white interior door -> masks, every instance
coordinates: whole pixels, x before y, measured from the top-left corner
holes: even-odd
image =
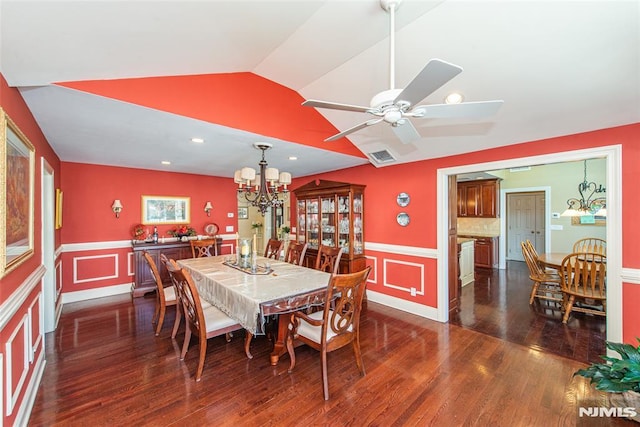
[[[507,244],[506,259],[511,260],[524,261],[522,254],[520,243],[528,239],[532,242],[539,253],[545,252],[545,196],[544,192],[531,192],[529,193],[511,193],[507,194]]]

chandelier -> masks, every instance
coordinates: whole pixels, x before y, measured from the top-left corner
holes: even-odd
[[[264,142],[253,143],[255,148],[262,151],[262,157],[259,163],[259,174],[256,174],[256,170],[250,167],[244,167],[234,172],[234,182],[238,184],[238,194],[244,194],[245,199],[253,206],[257,207],[263,216],[269,208],[281,207],[285,201],[278,199],[279,194],[288,192],[287,185],[291,184],[291,174],[287,172],[280,172],[275,168],[269,168],[265,156],[266,150],[272,148],[272,144]]]
[[[579,183],[578,190],[581,198],[569,198],[567,201],[568,208],[560,216],[583,216],[587,215],[602,216],[606,216],[606,197],[599,195],[606,192],[605,187],[601,184],[599,185],[594,182],[587,182],[587,160],[584,160],[584,175],[583,182]]]

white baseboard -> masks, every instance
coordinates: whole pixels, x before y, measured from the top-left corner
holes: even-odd
[[[127,284],[118,285],[71,292],[62,292],[62,304],[70,303],[109,296],[117,295],[131,292],[132,287],[132,283],[125,283]]]
[[[43,348],[38,358],[30,381],[25,391],[24,397],[16,415],[14,426],[27,426],[31,413],[44,372],[46,362],[44,356],[45,349]]]
[[[366,291],[368,301],[376,302],[386,306],[420,316],[431,320],[438,321],[438,312],[436,308],[427,306],[398,298],[384,294],[369,290]]]

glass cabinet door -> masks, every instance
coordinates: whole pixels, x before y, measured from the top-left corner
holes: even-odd
[[[363,243],[363,198],[361,193],[355,193],[353,199],[353,244],[353,254],[362,254],[364,246]]]
[[[322,238],[321,243],[325,246],[336,247],[335,214],[335,197],[323,197],[321,200],[321,224]]]
[[[318,199],[308,199],[306,202],[306,216],[307,238],[308,248],[318,249],[319,245],[319,232],[318,203]]]
[[[306,243],[306,226],[305,228],[306,220],[306,213],[305,202],[304,198],[303,200],[298,200],[297,205],[297,217],[298,215],[297,222],[297,241],[300,243]]]
[[[350,209],[351,209],[349,196],[344,196],[340,195],[338,198],[338,227],[339,245],[344,249],[343,253],[349,253],[350,249],[352,245],[350,233]]]

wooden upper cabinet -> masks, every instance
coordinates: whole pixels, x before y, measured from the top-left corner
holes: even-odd
[[[472,217],[495,218],[499,216],[499,179],[492,179],[490,180],[483,180],[467,182],[461,182],[457,184],[458,204],[458,217]]]

